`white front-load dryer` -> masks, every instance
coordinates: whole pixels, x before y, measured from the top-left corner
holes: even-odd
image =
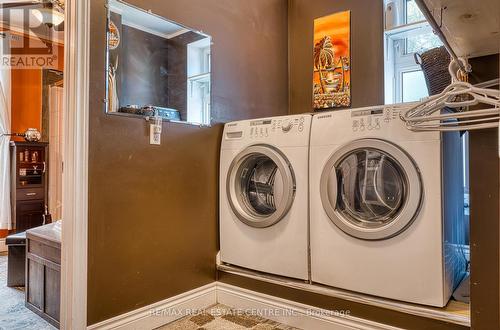
[[[345,110],[318,114],[313,117],[311,130],[310,169],[311,273],[312,281],[334,287],[397,300],[435,306],[444,306],[465,272],[466,263],[462,247],[465,239],[464,226],[462,154],[459,134],[432,132],[417,133],[407,130],[399,117],[402,105]]]
[[[262,272],[300,279],[308,280],[308,158],[311,115],[295,115],[291,116],[277,117],[233,122],[225,124],[221,146],[220,173],[220,257],[222,262]]]

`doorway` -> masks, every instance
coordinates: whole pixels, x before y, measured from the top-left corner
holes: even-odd
[[[0,16],[3,23],[0,29],[1,56],[2,60],[0,86],[1,93],[0,114],[0,204],[0,328],[22,328],[53,329],[59,327],[61,287],[61,223],[63,207],[62,194],[64,147],[64,114],[63,89],[65,42],[65,1],[34,2],[4,1],[0,7]]]

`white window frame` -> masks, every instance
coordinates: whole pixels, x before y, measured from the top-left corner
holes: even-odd
[[[208,82],[208,92],[210,95],[211,85],[211,39],[208,45],[204,47],[200,47],[199,62],[201,69],[202,73],[191,76],[187,75],[187,91],[188,95],[187,100],[187,118],[188,122],[199,122],[191,120],[191,108],[190,104],[194,86],[196,84]],[[200,124],[205,125],[210,125],[211,119],[211,101],[209,96],[207,102],[204,102],[204,106],[201,110],[200,114]],[[196,43],[196,40],[195,42],[188,44],[188,53],[189,51],[189,45]],[[188,65],[189,68],[189,62]]]
[[[421,71],[420,66],[415,62],[414,53],[408,54],[402,54],[395,56],[394,65],[394,80],[395,84],[394,89],[394,94],[395,96],[394,103],[399,103],[403,102],[403,74],[408,72]]]
[[[399,40],[412,36],[432,32],[432,29],[427,21],[422,21],[406,24],[406,0],[384,0],[386,9],[389,2],[398,7],[396,21],[403,22],[397,26],[384,29],[384,71],[385,75],[384,79],[385,101],[386,104],[401,103],[403,99],[403,83],[402,81],[403,73],[415,71],[421,71],[420,66],[415,62],[414,53],[405,54],[405,49],[401,49],[406,46]],[[384,10],[384,20],[386,18]]]

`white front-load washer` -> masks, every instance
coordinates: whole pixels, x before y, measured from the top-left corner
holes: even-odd
[[[306,280],[308,276],[308,160],[311,115],[294,115],[289,116],[240,121],[227,123],[224,128],[221,146],[220,173],[220,257],[222,262],[262,272]]]
[[[310,167],[311,274],[312,281],[334,287],[397,300],[435,306],[444,306],[466,270],[466,262],[463,252],[464,234],[464,214],[462,152],[459,133],[447,133],[431,132],[417,133],[407,130],[399,117],[402,105],[335,111],[313,116],[311,132]]]

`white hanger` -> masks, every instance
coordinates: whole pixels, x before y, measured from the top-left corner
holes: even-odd
[[[453,60],[449,66],[449,70],[452,77],[452,83],[439,94],[427,98],[418,103],[400,114],[401,119],[405,122],[408,129],[414,131],[453,131],[472,130],[499,127],[500,115],[500,90],[484,88],[487,86],[493,86],[498,84],[498,79],[493,80],[474,86],[467,82],[460,81],[457,77],[459,73],[458,66]],[[470,110],[470,106],[487,106],[477,110]],[[468,65],[465,61],[461,59],[464,65]]]

